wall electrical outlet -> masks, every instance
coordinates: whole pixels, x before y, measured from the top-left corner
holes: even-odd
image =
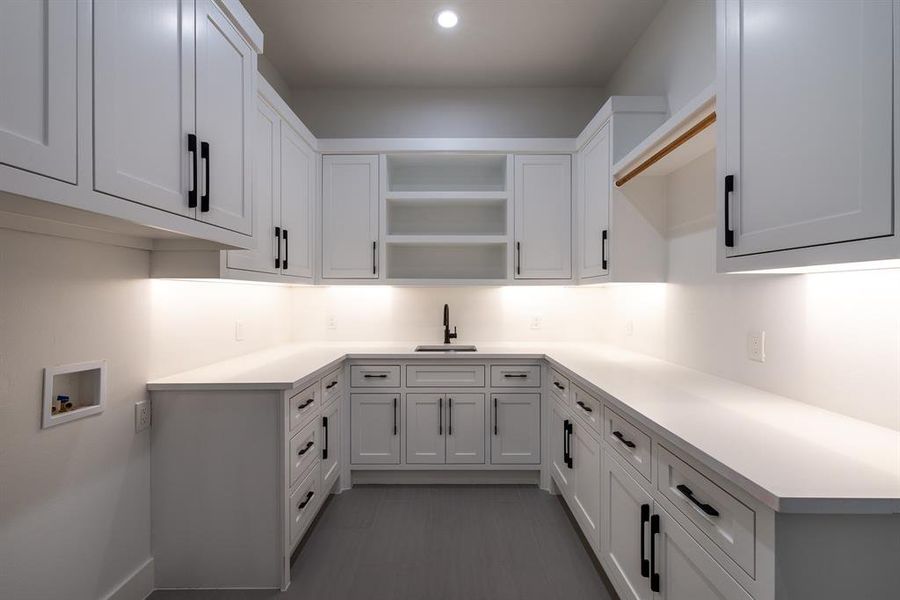
[[[759,362],[765,362],[766,358],[765,349],[765,331],[755,331],[749,333],[747,343],[747,349],[748,359]]]
[[[625,324],[625,332],[626,336],[632,336],[634,333],[634,324],[633,320],[628,320]]]
[[[140,432],[150,427],[152,418],[151,404],[149,400],[145,400],[135,403],[135,432]]]
[[[326,328],[330,330],[337,329],[337,323],[336,316],[332,315],[328,315],[326,318]]]
[[[234,337],[237,342],[244,341],[245,338],[244,325],[243,321],[235,321],[234,328]]]
[[[531,329],[541,329],[543,324],[543,317],[539,315],[535,315],[537,316],[532,317],[530,325]]]

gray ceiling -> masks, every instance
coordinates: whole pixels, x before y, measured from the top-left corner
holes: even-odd
[[[661,0],[241,0],[265,34],[265,54],[291,88],[336,87],[465,87],[528,86],[600,86],[606,81],[665,1]],[[457,10],[461,23],[453,30],[440,30],[433,22],[437,10],[448,7]]]

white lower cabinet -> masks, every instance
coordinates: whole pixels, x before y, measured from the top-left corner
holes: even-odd
[[[484,464],[484,395],[469,393],[450,394],[428,393],[408,393],[406,397],[406,463],[411,464]]]
[[[451,464],[483,464],[485,460],[485,411],[484,394],[472,393],[451,393],[446,396],[447,423],[446,436],[446,463]]]
[[[322,484],[323,490],[328,491],[339,477],[341,461],[340,459],[341,445],[340,415],[341,401],[335,401],[326,406],[322,411],[320,440],[321,448],[321,459],[320,463]]]
[[[571,424],[567,408],[560,406],[557,402],[553,402],[551,406],[549,439],[550,447],[550,463],[551,475],[563,495],[568,498],[570,491],[572,472],[568,464],[569,453],[568,448],[568,431]]]
[[[406,463],[444,464],[445,460],[445,443],[443,421],[443,395],[432,393],[410,393],[405,396],[406,406]]]
[[[400,464],[400,394],[368,393],[353,393],[351,397],[351,444],[352,464]]]
[[[540,464],[540,394],[512,393],[494,393],[491,399],[491,463],[496,464]]]
[[[601,444],[599,438],[586,426],[576,420],[570,423],[568,437],[569,467],[573,475],[571,481],[571,508],[586,537],[595,551],[599,549],[600,521],[600,498]]]

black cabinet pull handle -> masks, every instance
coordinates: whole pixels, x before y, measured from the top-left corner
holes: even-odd
[[[527,378],[529,374],[525,373],[504,373],[504,377],[507,378]]]
[[[566,433],[567,461],[567,466],[569,469],[573,469],[574,462],[571,450],[571,436],[574,431],[573,423],[569,421],[566,421],[567,427]]]
[[[276,242],[277,247],[277,251],[275,261],[275,268],[280,270],[281,266],[281,228],[277,226],[274,229],[274,234]]]
[[[372,271],[373,275],[377,275],[377,241],[372,241]]]
[[[693,491],[687,486],[683,484],[679,484],[675,488],[690,501],[708,516],[718,517],[721,513],[709,504],[700,502],[693,494]]]
[[[188,193],[188,208],[197,208],[198,163],[197,148],[197,138],[195,134],[188,134],[188,150],[191,154],[192,176],[192,183],[191,188]]]
[[[564,464],[569,465],[569,454],[568,435],[569,421],[564,419],[563,424],[563,454]]]
[[[650,561],[646,558],[645,539],[645,526],[650,520],[650,504],[641,504],[641,511],[640,536],[641,568],[641,575],[647,579],[650,575]]]
[[[325,390],[330,389],[337,385],[338,383],[338,381],[333,381],[326,385]]]
[[[396,436],[397,434],[397,400],[396,396],[393,400],[393,435]]]
[[[311,441],[307,442],[306,446],[298,451],[298,456],[301,456],[308,452],[310,448],[314,445],[314,441]]]
[[[555,380],[553,383],[555,387],[556,387],[561,390],[565,390],[565,386],[556,381]]]
[[[448,397],[448,419],[447,434],[452,436],[452,397]]]
[[[608,270],[608,262],[606,249],[608,240],[608,230],[603,230],[601,236],[601,261],[603,270]]]
[[[302,510],[303,509],[307,506],[311,499],[314,495],[314,491],[309,491],[306,496],[305,500],[298,505],[298,510]]]
[[[374,374],[366,373],[365,375],[364,373],[364,378],[380,378],[382,379],[387,378],[388,375],[386,373]]]
[[[282,230],[282,235],[284,242],[284,251],[283,268],[286,269],[288,268],[289,249],[288,242],[288,231],[286,228]]]
[[[734,175],[728,175],[725,177],[724,188],[724,215],[725,237],[725,245],[728,247],[734,247],[734,231],[731,226],[731,208],[730,204],[731,196],[734,190]]]
[[[660,519],[659,515],[652,515],[650,522],[651,526],[650,533],[650,581],[651,591],[656,592],[660,592],[660,575],[656,571],[656,537],[660,532]]]
[[[581,401],[577,401],[576,403],[580,408],[589,413],[593,412],[592,408],[587,406]]]
[[[498,435],[498,401],[497,397],[493,397],[494,411],[494,432],[493,430],[494,435]]]
[[[631,441],[626,439],[620,431],[612,431],[612,435],[628,448],[634,449],[637,446]]]
[[[328,417],[324,416],[322,418],[322,424],[324,431],[324,443],[322,451],[322,459],[324,460],[328,458]]]
[[[519,275],[521,274],[521,246],[520,242],[516,242],[516,274]]]
[[[201,212],[209,212],[210,208],[210,170],[211,166],[210,153],[210,146],[208,142],[201,142],[201,158],[205,163],[205,182],[204,193],[200,199],[200,208]]]
[[[297,406],[298,411],[299,410],[303,410],[304,409],[314,402],[314,398],[311,398],[306,400],[303,404]]]
[[[439,396],[439,409],[438,413],[439,419],[439,435],[443,435],[443,398]]]

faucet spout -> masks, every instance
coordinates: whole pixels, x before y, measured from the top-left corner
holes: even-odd
[[[443,308],[444,344],[450,344],[450,339],[456,339],[457,337],[456,327],[453,328],[453,332],[450,331],[449,304],[445,304]]]

